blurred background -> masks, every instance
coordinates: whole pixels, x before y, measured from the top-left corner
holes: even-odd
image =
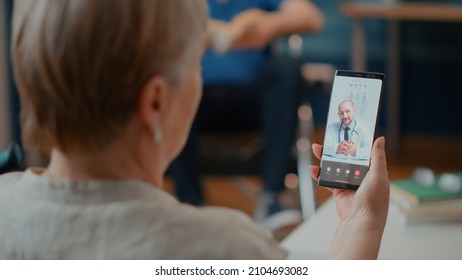
[[[462,138],[462,116],[456,113],[462,100],[462,90],[460,82],[462,55],[462,22],[451,22],[401,21],[400,26],[400,35],[401,95],[402,113],[400,123],[402,132],[406,135],[437,136]],[[324,11],[326,18],[326,25],[321,33],[308,36],[303,38],[303,59],[307,61],[329,62],[339,69],[347,69],[351,68],[352,36],[353,22],[351,17],[343,15],[338,6],[343,3],[359,2],[363,3],[386,2],[390,1],[371,0],[365,1],[346,1],[332,0],[330,1],[313,1]],[[387,21],[380,19],[366,18],[365,23],[367,46],[367,70],[386,73],[387,51]],[[327,113],[320,110],[326,110],[328,95],[313,95],[312,105],[316,109],[315,122],[320,125],[325,123]],[[462,5],[462,0],[436,0],[432,1],[404,0],[402,2],[423,2],[444,3],[456,5]],[[386,128],[386,107],[394,104],[384,104],[380,126],[382,130]]]
[[[415,166],[427,166],[438,172],[462,171],[462,19],[447,21],[441,20],[407,20],[399,21],[399,46],[400,51],[398,59],[400,69],[399,104],[400,102],[399,127],[398,152],[389,159],[390,178],[394,179],[408,177]],[[354,19],[341,12],[340,5],[353,2],[366,3],[390,3],[395,1],[365,0],[361,1],[321,0],[312,0],[324,13],[326,22],[323,31],[313,35],[302,34],[282,39],[274,44],[276,51],[299,57],[303,63],[314,64],[320,63],[329,65],[335,69],[352,69],[352,54]],[[13,0],[0,0],[0,152],[13,142],[21,143],[18,118],[19,108],[18,96],[13,82],[9,57],[9,41]],[[207,188],[206,193],[208,204],[229,206],[251,213],[253,205],[248,186],[259,188],[259,179],[257,175],[235,176],[230,177],[213,175],[205,179]],[[390,75],[387,61],[389,53],[388,20],[381,18],[368,17],[363,20],[365,31],[366,53],[366,70]],[[308,81],[300,90],[303,94],[304,101],[311,104],[315,126],[313,138],[315,142],[322,143],[329,101],[330,86],[328,82],[320,86],[312,86]],[[387,117],[388,108],[396,105],[390,103],[387,98],[390,88],[385,84],[384,97],[379,122],[379,134],[386,134],[388,126]],[[462,0],[447,0],[433,1],[403,0],[402,2],[431,2],[462,7]],[[325,200],[330,194],[319,188],[316,188],[319,203]],[[173,183],[168,183],[169,189],[174,188]]]

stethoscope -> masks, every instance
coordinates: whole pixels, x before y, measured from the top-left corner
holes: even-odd
[[[355,121],[354,126],[352,130],[350,136],[351,134],[350,139],[352,138],[354,133],[356,133],[359,137],[359,133],[355,130],[357,123],[355,119]],[[338,134],[338,143],[342,142],[341,141],[341,135],[340,137],[342,130],[342,123],[340,123]]]

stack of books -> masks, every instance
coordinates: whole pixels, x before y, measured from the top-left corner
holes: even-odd
[[[412,179],[405,179],[401,180],[395,180],[391,182],[391,199],[394,203],[393,204],[396,208],[399,220],[404,224],[409,224],[427,222],[454,221],[458,221],[462,222],[462,192],[449,192],[435,186],[431,187],[421,185]],[[456,175],[462,179],[462,173],[453,173]]]

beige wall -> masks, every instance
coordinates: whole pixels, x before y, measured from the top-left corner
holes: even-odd
[[[11,140],[10,118],[9,105],[9,101],[7,87],[7,82],[6,57],[6,47],[4,19],[5,9],[4,5],[4,1],[0,1],[0,151],[7,147]]]

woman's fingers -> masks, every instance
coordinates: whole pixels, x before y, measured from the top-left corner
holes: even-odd
[[[317,181],[317,180],[319,176],[320,168],[319,166],[311,165],[310,168],[310,172],[312,177]]]

